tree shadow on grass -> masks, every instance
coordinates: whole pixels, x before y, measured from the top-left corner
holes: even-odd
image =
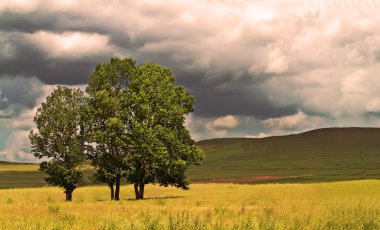
[[[135,201],[152,200],[165,200],[174,199],[185,198],[185,196],[166,196],[162,197],[148,197],[141,200],[136,200],[135,198],[121,199],[119,200],[122,201]],[[112,201],[109,199],[99,199],[96,201],[101,202]]]
[[[161,197],[149,197],[142,199],[143,200],[161,200],[174,199],[185,198],[185,196],[165,196]],[[128,201],[141,201],[141,200],[137,200],[134,198],[125,199]]]

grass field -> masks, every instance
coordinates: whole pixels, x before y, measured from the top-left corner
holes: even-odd
[[[53,188],[5,189],[0,190],[0,229],[141,229],[346,229],[380,229],[380,181],[373,180],[337,182],[330,183],[245,185],[239,184],[192,184],[189,191],[153,186],[148,186],[146,190],[146,200],[138,201],[133,200],[132,187],[128,186],[122,186],[121,202],[113,202],[108,200],[108,189],[104,186],[81,187],[75,191],[72,203],[63,202],[64,195],[61,189]]]

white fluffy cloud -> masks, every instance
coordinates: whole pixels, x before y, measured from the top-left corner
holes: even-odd
[[[223,117],[213,118],[206,118],[198,117],[193,115],[186,116],[185,126],[191,131],[192,136],[195,140],[199,140],[207,138],[220,137],[224,137],[231,131],[237,128],[240,124],[240,120],[238,116],[228,115]]]
[[[270,118],[263,121],[263,124],[271,128],[277,129],[280,130],[300,130],[309,129],[315,127],[319,127],[324,124],[325,120],[325,119],[322,118],[317,116],[312,116],[308,115],[301,111],[298,111],[298,113],[294,115],[286,116],[278,118]]]
[[[108,37],[94,33],[66,32],[60,34],[42,31],[31,34],[25,35],[27,40],[33,45],[37,46],[43,51],[53,58],[73,58],[92,55],[97,54],[102,54],[107,53],[111,55],[117,53],[117,49],[114,47],[108,44]]]
[[[236,127],[239,123],[239,121],[235,116],[231,115],[226,115],[228,116],[221,117],[214,120],[210,123],[210,126],[213,128],[222,128],[228,129]]]
[[[228,116],[221,117],[205,122],[205,127],[208,132],[212,135],[216,137],[225,137],[228,131],[229,130],[238,126],[239,122],[238,118],[236,116],[230,115],[226,115]]]
[[[269,136],[271,136],[265,133],[260,133],[257,135],[246,135],[245,138],[264,138]]]
[[[34,156],[30,153],[29,141],[28,136],[29,132],[28,131],[20,130],[16,130],[18,131],[13,131],[5,143],[4,149],[0,149],[0,159],[12,161],[31,161],[35,160]]]

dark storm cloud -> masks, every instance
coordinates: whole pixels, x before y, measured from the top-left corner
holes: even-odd
[[[130,37],[126,32],[115,29],[106,22],[103,24],[81,15],[75,13],[63,12],[49,12],[36,10],[36,11],[24,13],[5,11],[0,14],[0,32],[7,35],[5,40],[0,38],[0,43],[9,45],[13,49],[12,57],[4,60],[0,59],[0,73],[12,76],[21,75],[27,77],[31,76],[36,77],[46,84],[66,84],[70,85],[83,84],[87,83],[89,75],[97,63],[106,61],[115,54],[111,53],[97,53],[94,50],[94,54],[75,58],[69,57],[49,57],[49,55],[34,44],[30,43],[23,35],[43,31],[54,33],[61,33],[69,31],[73,32],[90,33],[95,33],[108,36],[110,45],[115,45],[121,52],[127,50],[135,51],[149,39],[145,38],[135,41],[136,45],[132,43]]]
[[[22,111],[26,109],[32,109],[36,106],[39,99],[43,94],[42,90],[42,84],[38,80],[34,78],[30,79],[19,77],[8,77],[2,75],[0,78],[0,118],[11,118],[19,116]]]
[[[131,47],[131,43],[128,35],[116,31],[112,32],[113,29],[97,24],[90,19],[74,13],[62,12],[49,12],[36,10],[36,11],[24,13],[5,11],[0,14],[0,31],[9,35],[1,43],[7,43],[12,49],[12,57],[2,60],[0,57],[0,73],[12,76],[21,75],[27,77],[36,77],[46,84],[66,84],[70,85],[87,83],[89,75],[97,63],[107,61],[112,55],[111,53],[107,54],[97,54],[95,50],[94,55],[73,58],[71,57],[49,57],[49,55],[34,44],[30,43],[23,35],[30,34],[40,31],[46,31],[54,33],[61,33],[66,31],[105,34],[110,36],[109,42],[118,46],[125,47]]]
[[[31,33],[43,29],[53,29],[57,21],[57,17],[50,15],[30,13],[26,14],[18,13],[7,11],[0,13],[0,30],[7,31],[18,31],[27,32]]]
[[[198,89],[195,93],[195,97],[203,99],[197,102],[196,109],[197,114],[207,117],[218,117],[227,114],[235,114],[255,117],[261,119],[265,119],[271,117],[278,117],[293,114],[297,111],[297,105],[293,105],[284,107],[279,107],[271,106],[269,102],[261,95],[259,90],[255,92],[254,89],[237,91],[233,90],[228,90],[220,92],[211,92],[206,88],[202,89]]]
[[[202,100],[196,100],[195,112],[198,116],[207,117],[219,117],[228,114],[236,114],[246,116],[252,116],[261,119],[265,119],[271,117],[278,117],[290,115],[296,113],[299,106],[298,102],[287,106],[276,106],[271,104],[262,89],[259,88],[261,82],[266,80],[260,77],[256,78],[247,73],[241,74],[240,76],[236,77],[234,73],[220,73],[216,75],[208,73],[205,71],[193,71],[195,72],[181,70],[174,67],[174,72],[177,78],[177,82],[186,86],[196,98],[201,98]],[[269,78],[271,76],[264,76]]]
[[[0,60],[0,73],[12,76],[35,77],[45,84],[65,84],[70,85],[87,83],[90,74],[97,63],[107,60],[110,57],[106,56],[97,55],[81,58],[59,58],[49,57],[46,53],[24,40],[22,37],[15,35],[10,42],[13,47],[13,57],[4,60]]]
[[[108,28],[100,26],[90,19],[78,14],[69,12],[52,12],[41,10],[37,10],[35,11],[22,13],[20,12],[5,11],[0,13],[0,30],[5,31],[19,32],[32,33],[38,31],[52,31],[56,32],[73,31],[91,32],[103,34],[107,34],[110,30]]]
[[[61,33],[67,31],[75,31],[91,33],[96,33],[110,36],[109,42],[120,47],[125,47],[132,49],[142,46],[145,43],[149,41],[157,41],[156,37],[151,37],[147,36],[139,38],[132,44],[131,38],[126,31],[119,27],[114,27],[106,20],[98,19],[79,14],[80,13],[66,12],[52,12],[41,10],[38,10],[24,13],[7,11],[0,12],[0,31],[18,32],[27,33],[33,33],[39,31],[47,31]]]

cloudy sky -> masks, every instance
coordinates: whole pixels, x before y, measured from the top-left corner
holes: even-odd
[[[332,0],[328,1],[296,0],[292,1],[280,0],[195,0],[189,1],[169,0],[165,1],[151,0],[0,0],[0,160],[33,161],[33,156],[29,152],[28,135],[36,109],[57,84],[83,88],[96,64],[117,56],[133,57],[140,63],[151,61],[170,67],[176,75],[177,83],[182,84],[196,97],[196,111],[187,118],[187,126],[196,140],[220,137],[261,137],[301,132],[316,128],[336,126],[361,126],[380,127],[380,13],[380,0]]]

